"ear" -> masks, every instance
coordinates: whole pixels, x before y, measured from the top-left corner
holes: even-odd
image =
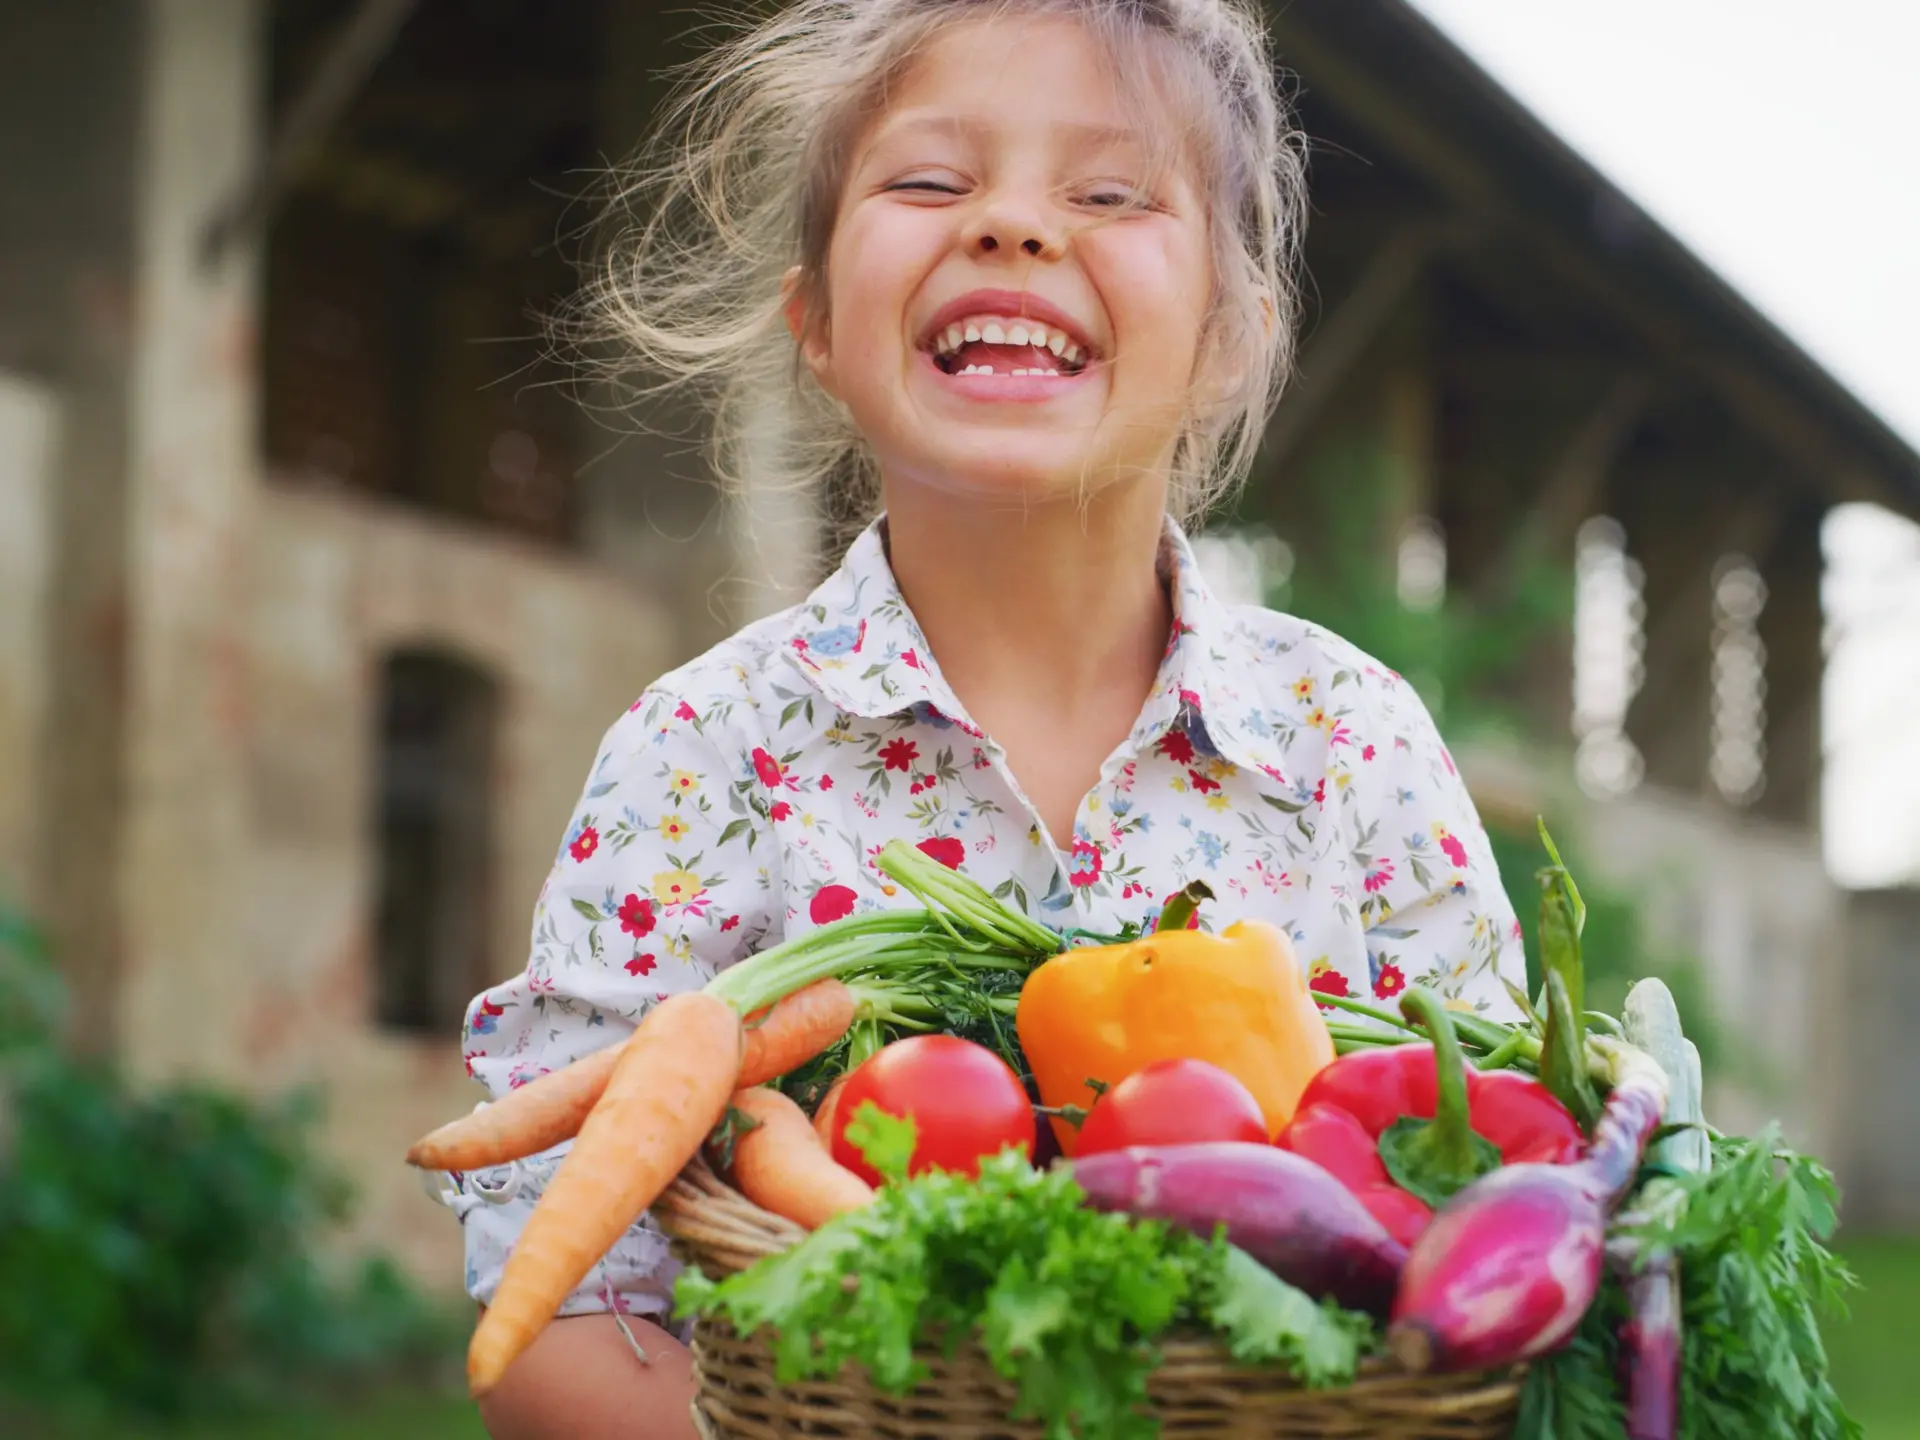
[[[823,324],[809,324],[809,297],[801,266],[793,266],[784,273],[781,284],[781,308],[787,327],[816,382],[831,396],[835,394],[831,379],[830,348]]]

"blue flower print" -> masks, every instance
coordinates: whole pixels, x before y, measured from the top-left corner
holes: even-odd
[[[815,654],[830,657],[842,656],[852,652],[858,640],[858,633],[855,627],[843,625],[818,632],[808,640],[809,649]]]
[[[953,728],[955,723],[928,701],[919,701],[913,705],[912,712],[918,722],[928,725],[937,730],[947,730]]]
[[[1204,858],[1208,869],[1217,869],[1219,861],[1223,858],[1225,851],[1224,843],[1218,835],[1209,831],[1198,831],[1195,838],[1200,852]]]

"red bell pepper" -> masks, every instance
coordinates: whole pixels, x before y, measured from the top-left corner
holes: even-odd
[[[1274,1143],[1321,1165],[1353,1192],[1394,1238],[1411,1248],[1441,1202],[1483,1174],[1506,1163],[1566,1164],[1579,1159],[1586,1140],[1571,1112],[1540,1082],[1510,1070],[1476,1071],[1465,1062],[1443,1003],[1429,991],[1413,988],[1402,997],[1403,1013],[1427,1030],[1434,1042],[1355,1051],[1324,1068],[1309,1082],[1293,1118]]]

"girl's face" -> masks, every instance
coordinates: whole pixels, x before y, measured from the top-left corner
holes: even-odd
[[[1120,480],[1163,485],[1195,381],[1202,326],[1212,289],[1208,231],[1200,194],[1177,165],[1150,170],[1142,128],[1169,125],[1171,117],[1127,107],[1092,40],[1074,21],[1035,18],[958,23],[930,44],[853,152],[828,257],[825,324],[804,337],[803,352],[822,385],[843,403],[877,455],[891,506],[905,484],[1027,502],[1070,496]]]

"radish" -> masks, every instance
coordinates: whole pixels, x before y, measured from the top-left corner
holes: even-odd
[[[1610,1037],[1593,1035],[1587,1049],[1600,1060],[1612,1087],[1584,1157],[1570,1165],[1520,1164],[1497,1170],[1459,1192],[1443,1206],[1410,1252],[1392,1308],[1388,1342],[1396,1359],[1412,1372],[1490,1369],[1544,1353],[1569,1339],[1596,1296],[1601,1275],[1607,1216],[1632,1187],[1646,1143],[1660,1124],[1667,1093],[1667,1075],[1642,1051]]]
[[[1312,1161],[1269,1145],[1238,1140],[1127,1148],[1074,1159],[1071,1173],[1095,1208],[1164,1220],[1210,1238],[1221,1225],[1230,1243],[1249,1253],[1286,1281],[1316,1296],[1330,1295],[1347,1307],[1385,1314],[1407,1254],[1345,1186]]]

